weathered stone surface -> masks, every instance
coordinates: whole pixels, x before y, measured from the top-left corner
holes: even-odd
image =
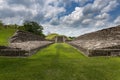
[[[43,38],[39,36],[28,32],[22,31],[17,31],[10,40],[9,45],[9,47],[4,46],[0,46],[0,56],[29,56],[35,53],[40,49],[45,47],[53,43],[54,42],[48,41],[47,41]]]
[[[35,52],[45,47],[50,45],[51,44],[53,43],[49,41],[26,41],[28,42],[15,43],[11,43],[10,42],[9,47],[5,46],[0,46],[0,56],[29,56],[35,53],[37,53]]]
[[[113,27],[111,28],[105,29],[90,33],[83,35],[74,40],[75,41],[70,42],[70,44],[74,45],[72,46],[77,46],[77,48],[81,50],[81,48],[86,49],[83,51],[86,55],[90,55],[91,56],[95,54],[96,55],[102,55],[103,57],[103,54],[108,55],[109,52],[109,55],[120,55],[120,26],[115,26],[117,27]],[[98,49],[98,53],[97,51]]]
[[[11,37],[10,42],[11,43],[16,42],[20,42],[33,41],[43,41],[46,40],[42,37],[38,35],[36,35],[32,33],[24,31],[19,31],[19,30]]]
[[[0,56],[27,56],[26,53],[29,53],[27,51],[19,49],[20,48],[13,48],[5,46],[0,46]]]
[[[68,40],[66,36],[56,36],[53,40],[57,43],[63,43],[67,41]]]
[[[83,40],[119,40],[120,38],[120,25],[115,27],[110,28],[97,31],[96,32],[88,33],[84,35],[79,36],[76,40],[82,39]]]
[[[32,54],[34,53],[41,48],[42,48],[51,44],[53,43],[49,41],[26,41],[28,42],[15,43],[10,43],[9,47],[10,46],[12,48],[20,48],[20,49],[28,52]]]

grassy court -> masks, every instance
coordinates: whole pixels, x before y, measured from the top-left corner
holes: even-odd
[[[48,47],[41,50],[39,52],[32,56],[27,58],[10,58],[0,57],[0,80],[120,80],[120,58],[118,57],[89,57],[91,58],[83,56],[79,51],[67,44],[63,43],[59,43],[57,44],[53,44]]]

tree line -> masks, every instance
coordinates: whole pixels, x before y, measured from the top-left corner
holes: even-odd
[[[45,37],[45,35],[43,33],[43,26],[34,21],[26,21],[21,25],[13,24],[5,25],[1,20],[0,23],[0,28],[14,28],[20,30],[27,31],[35,34],[38,35]]]

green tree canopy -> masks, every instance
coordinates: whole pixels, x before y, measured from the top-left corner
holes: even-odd
[[[24,25],[22,26],[24,30],[30,32],[34,33],[38,35],[44,36],[43,33],[42,29],[43,31],[43,27],[36,22],[32,21],[26,21],[22,24]]]
[[[2,21],[0,19],[0,27],[4,25]]]

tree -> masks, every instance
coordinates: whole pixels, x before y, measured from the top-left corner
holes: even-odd
[[[23,29],[26,31],[34,33],[38,35],[44,36],[42,29],[43,31],[43,27],[36,22],[32,21],[25,21],[23,24]]]
[[[0,19],[0,27],[2,27],[4,25],[2,21]]]
[[[69,37],[70,40],[74,40],[76,37]]]

